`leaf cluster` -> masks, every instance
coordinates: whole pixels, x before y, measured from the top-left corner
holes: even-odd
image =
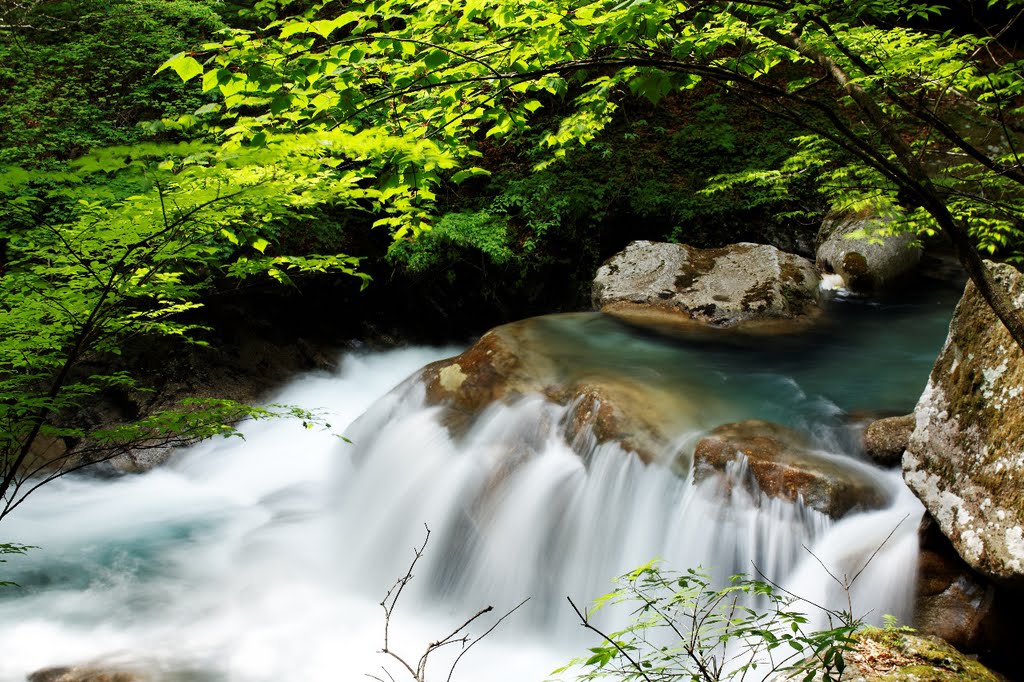
[[[287,284],[296,273],[333,271],[367,278],[356,271],[358,259],[336,254],[295,256],[274,252],[275,219],[300,214],[325,186],[311,183],[307,175],[269,164],[262,154],[229,153],[202,143],[100,149],[75,161],[76,172],[51,174],[40,190],[38,172],[8,172],[0,177],[0,190],[16,198],[17,209],[29,217],[0,224],[3,259],[0,263],[0,312],[5,330],[0,346],[0,519],[19,504],[32,489],[68,471],[136,449],[188,443],[217,434],[231,435],[238,419],[267,416],[257,409],[232,403],[187,404],[180,409],[142,415],[133,423],[97,430],[75,424],[75,411],[108,391],[145,392],[135,376],[117,368],[122,349],[132,340],[161,337],[202,344],[205,328],[191,319],[211,281],[267,275]],[[82,179],[94,176],[131,177],[137,194],[99,193]],[[34,205],[52,196],[68,207],[62,222],[33,221]]]
[[[888,223],[893,230],[950,231],[963,223],[984,251],[1009,253],[1019,245],[1022,177],[1019,131],[1024,105],[1019,59],[999,43],[1000,35],[928,29],[944,11],[939,5],[876,0],[807,3],[621,2],[614,0],[478,0],[456,4],[427,0],[377,0],[356,3],[320,2],[284,18],[288,8],[277,4],[271,22],[260,31],[238,31],[228,40],[172,59],[164,65],[222,95],[221,121],[234,141],[273,145],[287,132],[342,131],[371,145],[342,151],[348,165],[361,168],[361,182],[377,185],[382,224],[400,239],[421,234],[432,225],[438,186],[476,172],[479,149],[490,140],[516,140],[530,134],[540,111],[561,107],[557,123],[537,137],[546,154],[534,166],[544,170],[576,149],[597,144],[627,97],[638,96],[657,104],[670,94],[713,82],[770,120],[787,122],[809,132],[782,172],[746,174],[726,184],[732,190],[749,181],[783,194],[787,185],[820,172],[828,199],[839,207],[870,205],[884,214],[903,209],[907,219]],[[1011,11],[1016,2],[990,3]]]

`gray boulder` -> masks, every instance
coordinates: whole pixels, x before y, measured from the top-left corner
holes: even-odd
[[[757,333],[787,332],[806,328],[820,314],[818,276],[811,261],[766,245],[741,243],[715,249],[700,249],[686,245],[643,241],[634,241],[600,267],[593,282],[592,299],[594,308],[629,322],[671,334],[686,335],[703,328],[727,328],[735,331]]]
[[[1024,356],[971,283],[954,312],[947,341],[934,366],[926,388],[915,409],[916,425],[902,461],[905,481],[919,497],[959,553],[972,568],[994,579],[1024,586]],[[1008,288],[1017,307],[1024,307],[1024,276],[1009,265],[987,264],[1000,286]]]
[[[915,238],[913,234],[882,235],[878,233],[890,220],[877,216],[852,213],[834,213],[826,217],[819,232],[817,242],[816,263],[821,272],[837,274],[842,277],[846,286],[852,290],[869,292],[883,289],[893,281],[912,270],[920,261],[922,254],[921,248],[913,245]],[[871,238],[854,238],[849,235],[864,230]]]

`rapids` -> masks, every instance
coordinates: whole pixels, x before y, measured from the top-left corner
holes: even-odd
[[[407,568],[429,525],[431,539],[391,622],[391,647],[416,660],[426,643],[444,635],[486,604],[496,607],[473,632],[478,634],[525,597],[531,599],[462,660],[452,680],[538,681],[593,642],[576,624],[565,597],[583,603],[610,590],[612,577],[657,556],[673,567],[703,566],[720,576],[757,567],[803,597],[835,604],[843,597],[816,559],[840,573],[856,571],[899,525],[857,584],[853,606],[876,621],[888,612],[907,619],[912,596],[920,503],[904,488],[898,472],[872,471],[895,500],[889,508],[833,521],[800,505],[730,493],[714,478],[696,486],[662,466],[646,466],[614,445],[589,443],[582,459],[561,434],[564,409],[534,396],[486,410],[458,443],[437,420],[437,408],[423,407],[423,386],[405,379],[429,361],[456,354],[457,347],[346,353],[335,372],[300,375],[269,400],[325,409],[351,442],[289,422],[245,424],[245,439],[214,440],[179,452],[169,465],[142,475],[103,480],[76,475],[43,487],[3,526],[3,540],[40,547],[3,565],[3,577],[21,585],[0,591],[0,680],[21,680],[38,668],[95,661],[102,665],[142,667],[166,680],[231,682],[356,680],[401,669],[380,654],[384,622],[380,599]],[[810,433],[819,447],[843,458],[858,458],[847,413],[860,408],[907,411],[914,405],[942,339],[955,295],[950,290],[937,298],[879,305],[856,300],[841,303],[838,323],[793,345],[751,348],[664,342],[598,316],[580,316],[566,326],[563,352],[622,366],[728,407],[691,426],[695,435],[727,417],[777,420]],[[447,678],[447,664],[441,657],[432,666],[433,680]]]

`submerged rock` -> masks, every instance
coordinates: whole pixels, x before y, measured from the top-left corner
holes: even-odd
[[[700,328],[726,328],[737,332],[756,333],[790,332],[808,327],[820,313],[818,277],[811,261],[766,245],[741,243],[715,249],[700,249],[686,245],[635,240],[600,267],[593,282],[592,299],[594,308],[629,322],[666,333],[687,336]]]
[[[881,466],[888,467],[900,466],[903,455],[916,424],[914,414],[884,418],[873,421],[867,426],[862,439],[865,452],[870,459]]]
[[[947,341],[934,366],[926,388],[915,409],[916,425],[903,458],[904,478],[966,562],[984,575],[1024,588],[1024,356],[973,286],[969,285],[954,314]],[[1009,265],[987,264],[1000,286],[1007,288],[1018,307],[1024,309],[1024,277]]]
[[[911,271],[921,259],[922,249],[914,244],[915,235],[908,233],[892,235],[879,235],[877,231],[884,229],[888,220],[879,216],[848,213],[837,213],[827,216],[819,232],[816,259],[817,266],[822,272],[838,274],[850,290],[870,292],[883,289],[895,280]],[[871,237],[850,237],[854,232],[865,232]]]
[[[853,510],[878,509],[889,503],[889,495],[870,474],[865,466],[838,456],[832,456],[813,450],[805,436],[778,424],[757,420],[721,425],[698,442],[694,454],[694,477],[698,482],[717,472],[723,472],[728,464],[743,456],[759,489],[767,495],[793,501],[800,499],[808,506],[837,519]]]

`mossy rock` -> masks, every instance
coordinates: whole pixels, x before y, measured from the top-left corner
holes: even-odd
[[[990,578],[1024,591],[1024,396],[1024,355],[971,283],[954,312],[947,341],[934,366],[926,388],[915,409],[916,425],[903,458],[904,478],[960,554],[971,567]],[[1008,291],[1016,306],[1024,308],[1024,276],[1009,265],[986,263],[998,286]]]
[[[1005,682],[1005,678],[957,650],[943,640],[933,637],[922,637],[900,628],[868,628],[857,633],[854,638],[853,649],[844,656],[847,666],[843,679],[853,682]]]

